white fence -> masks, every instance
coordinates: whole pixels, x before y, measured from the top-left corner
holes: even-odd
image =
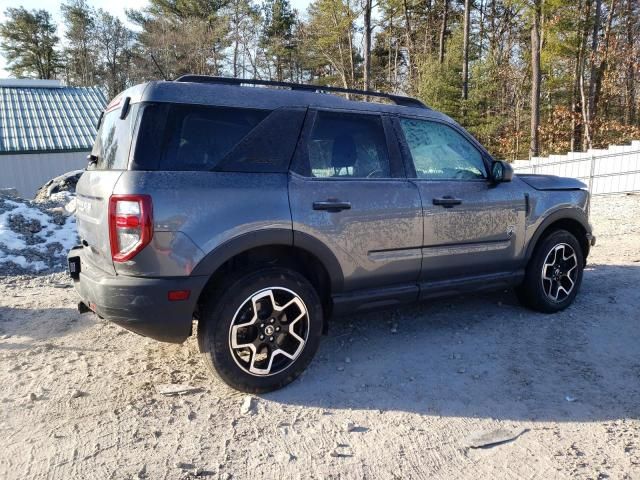
[[[43,153],[31,154],[6,154],[0,155],[0,187],[15,188],[23,198],[33,198],[38,188],[52,178],[73,170],[83,169],[87,163],[86,158],[88,151],[82,152]]]
[[[534,157],[529,160],[517,160],[512,164],[516,173],[531,173],[555,175],[575,178],[581,180],[589,186],[589,190],[592,194],[627,193],[640,191],[640,140],[635,140],[629,145],[619,145],[611,146],[607,149],[593,149],[586,152],[571,152],[565,155],[552,155],[546,158]]]

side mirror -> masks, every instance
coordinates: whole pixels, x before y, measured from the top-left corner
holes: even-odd
[[[492,164],[491,173],[491,177],[492,183],[496,184],[506,182],[511,182],[513,175],[513,169],[510,164],[503,161],[494,161]]]

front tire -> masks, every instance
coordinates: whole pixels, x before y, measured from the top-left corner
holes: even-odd
[[[297,272],[286,268],[274,267],[264,267],[249,273],[239,274],[231,278],[217,289],[203,307],[198,333],[200,349],[209,368],[231,387],[247,393],[264,393],[281,388],[295,380],[306,368],[316,353],[322,333],[323,314],[321,301],[315,289],[307,279]]]
[[[518,298],[522,304],[534,310],[546,313],[555,313],[568,307],[574,300],[579,290],[583,276],[584,258],[582,250],[578,241],[574,235],[565,230],[556,230],[546,237],[537,245],[533,255],[527,267],[524,282],[515,290]]]

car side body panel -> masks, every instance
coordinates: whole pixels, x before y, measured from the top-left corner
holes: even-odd
[[[297,175],[291,175],[290,192],[294,231],[316,239],[334,253],[338,261],[344,280],[343,290],[347,291],[416,282],[419,274],[421,262],[420,245],[422,241],[422,216],[420,199],[416,187],[405,179],[338,180],[301,178]],[[330,198],[337,198],[351,203],[351,208],[341,212],[315,211],[311,205],[316,201],[323,201]]]
[[[150,245],[139,255],[126,264],[116,264],[116,271],[123,274],[143,276],[182,276],[191,274],[206,256],[232,239],[262,231],[282,230],[288,233],[287,243],[292,244],[292,227],[287,190],[287,174],[266,174],[211,172],[166,172],[126,171],[119,179],[114,189],[114,193],[132,192],[151,195],[153,201],[154,235],[164,232],[174,234],[163,237],[164,244],[175,245],[179,242],[187,248],[181,251],[172,253],[175,257],[165,262],[154,262],[143,254],[150,247],[158,247],[157,243]],[[204,268],[200,267],[195,274],[202,272]]]

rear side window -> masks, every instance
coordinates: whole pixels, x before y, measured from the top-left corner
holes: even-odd
[[[210,170],[216,167],[223,158],[267,116],[268,112],[263,110],[243,109],[182,106],[177,106],[172,109],[167,122],[167,137],[163,155],[159,166],[160,170]]]
[[[378,178],[386,178],[390,176],[390,162],[381,118],[377,115],[367,115],[319,111],[315,119],[307,147],[310,177],[319,177]]]
[[[92,151],[92,155],[97,156],[97,162],[93,168],[99,170],[122,170],[127,168],[133,128],[138,109],[138,105],[131,105],[124,119],[120,119],[121,108],[112,109],[103,114]]]
[[[304,119],[305,109],[286,109],[270,110],[166,104],[146,104],[143,111],[134,158],[133,169],[180,171],[278,172],[286,172]]]

